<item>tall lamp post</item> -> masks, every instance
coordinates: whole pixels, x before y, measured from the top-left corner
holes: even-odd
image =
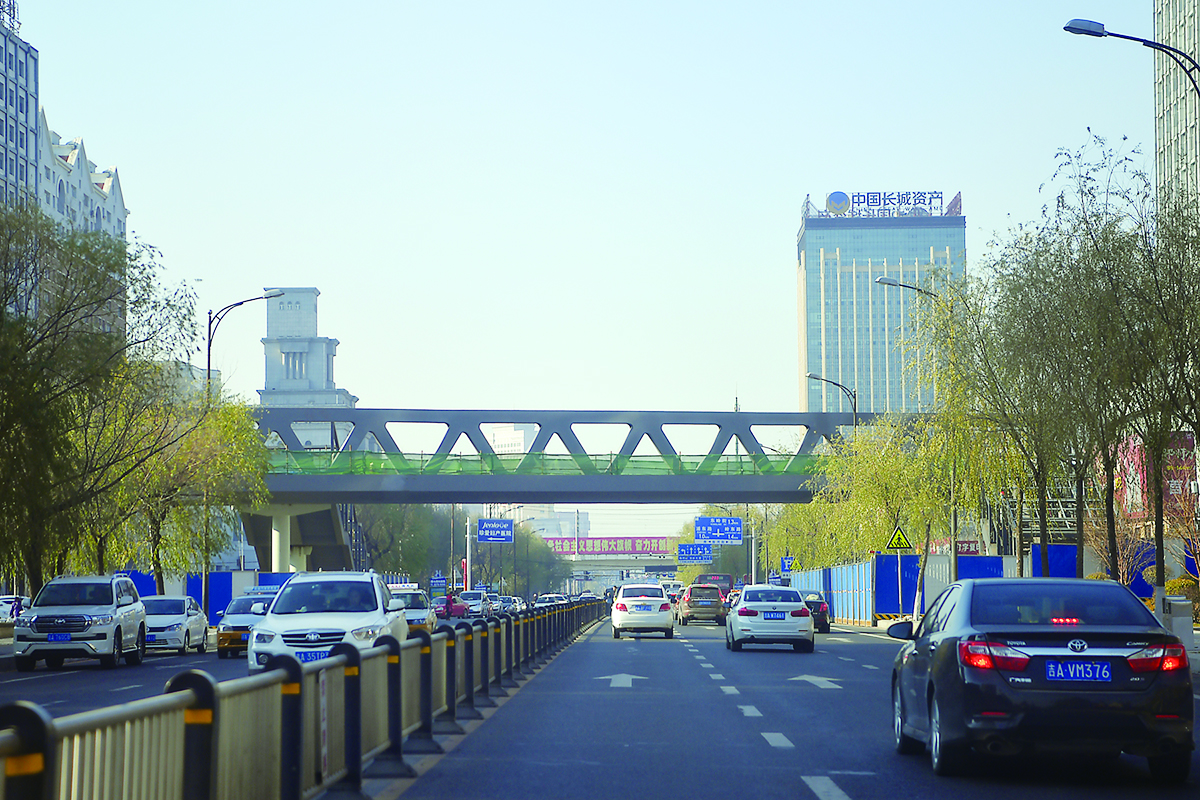
[[[1102,23],[1081,19],[1072,19],[1064,26],[1064,30],[1073,34],[1097,37],[1113,37],[1138,42],[1147,47],[1166,54],[1185,72],[1198,96],[1200,96],[1200,86],[1197,82],[1196,74],[1200,71],[1200,66],[1194,58],[1185,52],[1165,44],[1151,40],[1107,31]]]
[[[221,322],[230,311],[249,302],[280,297],[286,293],[282,290],[278,289],[266,293],[230,304],[215,312],[208,310],[206,350],[205,393],[205,410],[211,406],[212,340]],[[210,517],[206,486],[204,490],[204,540],[203,608],[206,615],[210,613],[209,601],[210,597],[210,555],[208,551],[210,536]]]
[[[952,467],[951,498],[951,542],[950,565],[950,578],[952,582],[958,580],[959,571],[958,552],[958,524],[956,494],[957,482],[957,454]],[[874,280],[877,284],[908,289],[922,294],[940,302],[940,295],[916,285],[902,282],[887,276],[879,276]]]
[[[827,383],[840,389],[850,401],[852,409],[852,427],[856,430],[857,424],[856,391],[851,389],[844,385],[835,381],[820,376],[810,371],[806,376],[809,379]]]

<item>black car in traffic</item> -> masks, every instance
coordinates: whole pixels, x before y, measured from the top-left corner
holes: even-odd
[[[892,679],[893,732],[898,753],[930,752],[936,774],[962,772],[972,754],[1013,755],[1035,752],[1070,752],[1113,756],[1125,753],[1146,757],[1152,776],[1161,783],[1182,783],[1187,780],[1194,746],[1192,681],[1186,650],[1127,588],[1113,581],[1062,579],[965,579],[950,586],[934,600],[917,627],[907,620],[888,627],[888,634],[906,641],[895,658]]]
[[[801,589],[801,593],[807,606],[810,610],[816,632],[823,633],[830,633],[829,606],[819,591]]]

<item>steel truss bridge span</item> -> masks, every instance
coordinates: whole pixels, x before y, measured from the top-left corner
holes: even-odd
[[[459,410],[295,408],[263,407],[256,408],[260,429],[271,447],[271,470],[266,481],[275,503],[551,503],[558,502],[593,503],[806,502],[811,499],[820,457],[811,452],[820,440],[837,438],[839,428],[853,424],[850,412],[697,412]],[[433,453],[403,452],[393,437],[388,424],[427,423],[445,425],[445,434]],[[537,434],[526,453],[496,453],[482,426],[499,423],[534,424]],[[576,434],[575,426],[623,426],[627,432],[617,452],[589,453]],[[683,455],[663,427],[667,426],[677,435],[680,425],[696,431],[715,430],[706,453]],[[317,450],[303,447],[298,431],[324,425],[350,433],[334,437],[335,447]],[[790,434],[789,453],[763,445],[753,429],[766,427]],[[452,452],[465,437],[474,453]],[[643,441],[649,441],[655,453],[635,455]],[[557,438],[566,453],[546,452]],[[742,447],[735,455],[727,452],[734,439]],[[859,414],[860,422],[874,415]]]

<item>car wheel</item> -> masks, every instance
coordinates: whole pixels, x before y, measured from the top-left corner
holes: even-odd
[[[673,635],[674,635],[673,629],[669,629],[665,631],[665,638],[668,639],[673,639]]]
[[[727,622],[727,618],[723,616],[717,619],[717,624],[720,626],[726,626]]]
[[[727,650],[731,649],[730,638],[730,632],[727,626],[725,637],[725,646]]]
[[[681,616],[680,619],[680,623],[683,627],[688,625],[688,620],[687,616]]]
[[[185,630],[185,634],[182,647],[177,651],[182,655],[186,655],[188,650],[190,649],[190,632]]]
[[[731,636],[730,645],[730,649],[735,652],[740,652],[742,649],[742,643],[737,640],[735,636]]]
[[[893,702],[893,722],[895,746],[896,752],[903,755],[911,755],[924,751],[924,743],[904,733],[903,729],[905,721],[901,694],[898,685],[894,685],[892,690]]]
[[[65,659],[62,655],[50,655],[45,658],[47,668],[51,670],[59,670],[64,666]]]
[[[207,642],[208,634],[207,629],[201,634],[200,642],[197,646],[197,651],[199,654],[203,654],[207,652]]]
[[[620,639],[620,629],[614,626],[612,630],[614,639]]]
[[[811,640],[804,640],[793,643],[793,648],[795,652],[810,653],[814,652],[814,642]]]
[[[966,755],[965,749],[960,745],[945,741],[940,709],[936,695],[930,702],[930,739],[929,746],[931,758],[931,763],[934,773],[940,776],[950,776],[958,774],[962,771],[965,765]]]
[[[135,666],[139,665],[143,662],[146,650],[145,633],[144,628],[139,627],[137,643],[134,649],[124,654],[126,664],[130,666]]]
[[[18,672],[31,672],[35,669],[36,663],[36,659],[25,656],[14,656],[14,663],[15,667]]]
[[[1161,785],[1176,785],[1184,783],[1187,779],[1190,771],[1192,756],[1191,752],[1179,752],[1159,756],[1155,756],[1147,758],[1149,770],[1154,781]]]
[[[121,642],[122,636],[120,628],[114,630],[112,651],[108,654],[102,655],[100,659],[101,666],[105,668],[114,668],[118,666],[121,655]]]

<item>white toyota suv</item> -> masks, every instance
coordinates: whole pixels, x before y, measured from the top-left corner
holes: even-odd
[[[122,656],[129,665],[142,663],[146,647],[146,611],[133,582],[127,575],[55,578],[45,584],[32,603],[14,622],[14,663],[19,672],[32,672],[38,659],[44,659],[49,669],[61,668],[66,658],[98,658],[104,667],[115,667]]]
[[[282,587],[269,606],[256,604],[255,610],[263,616],[250,630],[248,667],[251,672],[263,670],[271,655],[288,654],[303,662],[320,660],[329,656],[334,645],[346,641],[361,650],[372,648],[377,638],[386,634],[404,642],[408,634],[403,601],[394,597],[379,576],[372,572],[322,572],[295,575]]]

